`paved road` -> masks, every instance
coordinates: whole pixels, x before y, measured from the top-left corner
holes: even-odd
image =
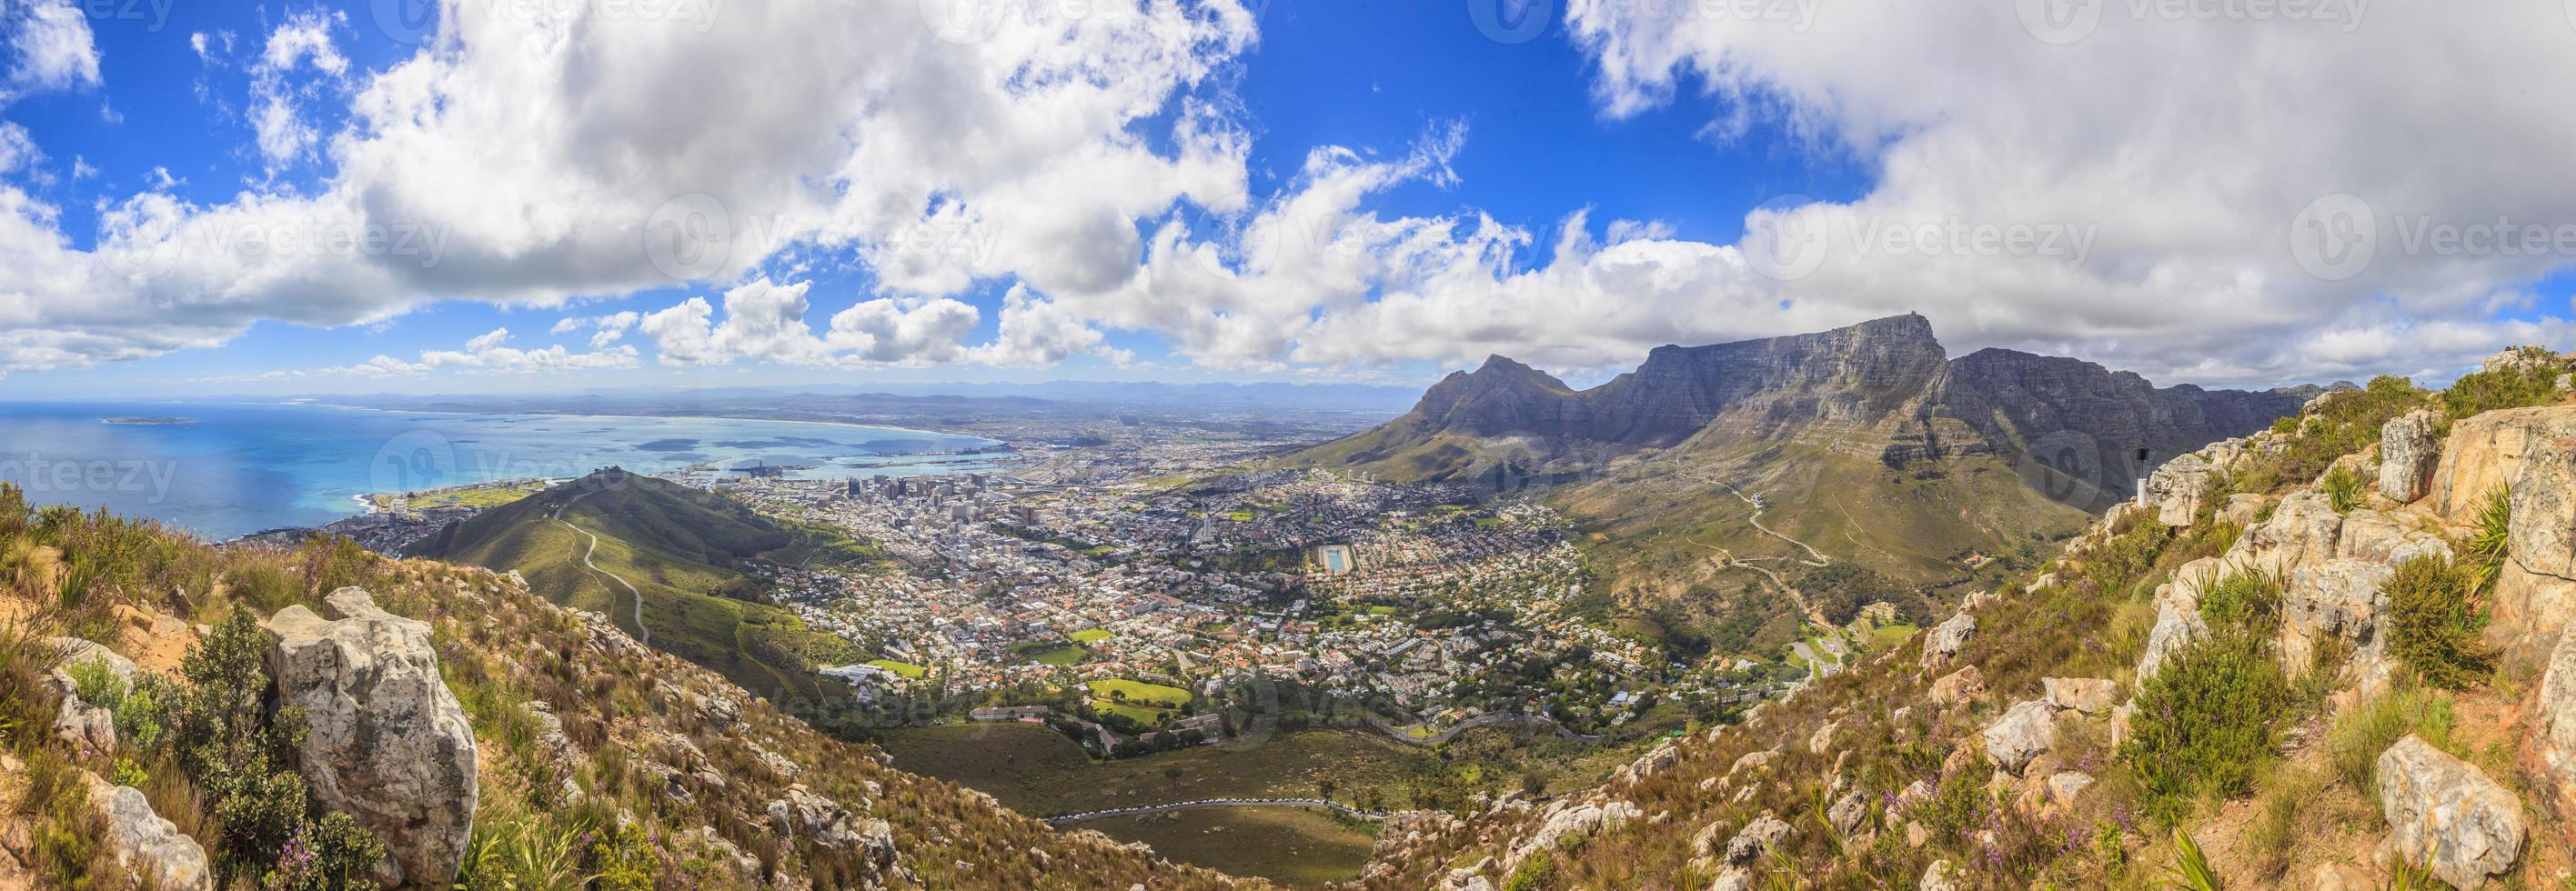
[[[1085,812],[1050,818],[1046,822],[1054,825],[1100,819],[1197,809],[1237,807],[1268,807],[1295,806],[1328,808],[1350,816],[1369,818],[1384,818],[1385,812],[1364,810],[1336,802],[1305,798],[1229,798],[1203,800],[1130,808]]]
[[[631,583],[617,575],[597,567],[591,562],[598,543],[596,535],[582,529],[561,518],[563,510],[589,493],[585,492],[558,506],[554,512],[552,519],[587,537],[590,543],[582,558],[585,567],[615,581],[629,591],[635,602],[635,623],[639,633],[639,641],[650,645],[650,635],[644,619],[644,604],[640,592]]]

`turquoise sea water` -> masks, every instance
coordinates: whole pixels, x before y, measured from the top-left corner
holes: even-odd
[[[730,469],[762,464],[808,467],[787,474],[802,479],[990,471],[993,456],[956,453],[995,445],[984,439],[891,428],[836,424],[693,418],[412,413],[304,405],[114,403],[0,403],[0,479],[20,486],[34,504],[65,503],[160,519],[216,540],[279,527],[319,525],[361,510],[355,498],[366,493],[415,490],[497,479],[578,476],[609,464],[648,474],[706,463]]]

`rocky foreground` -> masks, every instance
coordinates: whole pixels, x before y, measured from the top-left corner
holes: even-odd
[[[0,887],[331,888],[358,884],[405,888],[646,887],[1213,888],[1239,883],[1085,831],[1058,832],[969,790],[891,769],[875,748],[832,740],[714,674],[639,644],[603,617],[548,605],[515,576],[421,561],[383,561],[326,547],[219,552],[142,529],[163,561],[122,578],[209,578],[211,585],[157,598],[90,586],[74,607],[25,595],[64,589],[85,552],[109,533],[76,514],[0,526],[0,682],[11,720],[0,722]],[[323,590],[324,576],[366,583]]]

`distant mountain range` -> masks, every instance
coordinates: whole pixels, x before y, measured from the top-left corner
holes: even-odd
[[[2142,377],[2084,361],[1993,348],[1950,359],[1923,316],[1908,314],[1817,333],[1705,346],[1657,348],[1633,371],[1582,391],[1503,355],[1442,380],[1393,421],[1284,456],[1279,463],[1375,474],[1388,479],[1475,482],[1491,492],[1527,490],[1574,521],[1575,540],[1600,578],[1583,607],[1683,648],[1768,654],[1802,635],[1809,622],[1840,623],[1861,603],[1887,598],[1928,619],[1927,598],[1989,588],[2128,493],[2154,464],[2222,438],[2251,433],[2297,411],[2324,388],[2305,386],[2254,392],[2154,386]]]
[[[2206,390],[2191,384],[2158,389],[2142,377],[2078,360],[1990,348],[1950,360],[1924,317],[1910,313],[1818,333],[1705,346],[1656,348],[1636,370],[1579,392],[1539,370],[1496,354],[1473,372],[1455,372],[1425,392],[1407,415],[1306,453],[1313,461],[1412,479],[1458,479],[1485,473],[1502,480],[1644,448],[1733,441],[1810,441],[1853,454],[1872,454],[1891,468],[1919,460],[1978,454],[2019,453],[2111,489],[2143,472],[2134,450],[2149,449],[2148,465],[2226,437],[2256,431],[2324,391],[2315,385],[2259,391]]]

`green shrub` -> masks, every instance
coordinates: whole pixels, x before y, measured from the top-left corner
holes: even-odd
[[[1504,891],[1550,891],[1558,886],[1556,862],[1551,852],[1542,850],[1530,855],[1508,878],[1503,887]]]
[[[2389,746],[2410,733],[2420,736],[2437,748],[2447,748],[2454,719],[2450,697],[2440,691],[2400,689],[2357,704],[2338,717],[2328,731],[2326,746],[2328,758],[2337,776],[2366,798],[2376,799],[2375,772],[2376,760]]]
[[[2486,623],[2485,613],[2468,596],[2475,583],[2473,572],[2440,557],[2417,557],[2400,564],[2382,590],[2388,601],[2388,651],[2427,682],[2448,689],[2462,689],[2487,676],[2492,669],[2492,655],[2480,639]]]
[[[82,701],[98,707],[113,710],[122,704],[126,694],[126,683],[103,658],[93,657],[69,665],[64,671],[72,678],[75,693]]]
[[[302,600],[306,587],[284,567],[268,560],[256,560],[233,568],[225,574],[231,598],[266,616]]]
[[[2171,825],[2187,814],[2202,795],[2226,796],[2244,793],[2277,742],[2276,722],[2290,703],[2288,683],[2263,633],[2243,628],[2213,628],[2210,634],[2181,648],[2143,687],[2135,699],[2138,708],[2121,751],[2139,779],[2147,813]]]
[[[2470,565],[2474,576],[2471,595],[2481,595],[2491,587],[2509,551],[2512,507],[2509,490],[2499,485],[2488,493],[2476,521],[2476,529],[2466,548],[2473,559]]]
[[[2221,883],[2202,849],[2182,830],[2176,829],[2172,835],[2177,849],[2177,862],[2166,870],[2170,880],[2164,886],[2189,891],[2218,891]]]
[[[52,689],[42,679],[56,655],[55,649],[42,638],[28,632],[22,624],[11,623],[0,626],[0,740],[22,750],[41,737],[57,707]]]
[[[2321,481],[2321,487],[2334,510],[2339,513],[2347,513],[2363,504],[2364,482],[2360,475],[2346,466],[2337,466],[2328,471]]]
[[[307,806],[306,789],[298,774],[282,768],[303,737],[301,711],[287,707],[271,717],[262,706],[271,683],[263,663],[264,635],[249,609],[237,608],[187,653],[181,666],[186,685],[177,692],[166,719],[178,765],[204,794],[219,832],[210,845],[219,872],[227,876],[259,876],[268,870],[304,821]]]
[[[385,845],[346,814],[333,813],[320,820],[303,823],[278,856],[277,865],[263,877],[262,888],[271,891],[336,891],[375,884],[369,875],[388,852]]]
[[[2277,626],[2282,593],[2279,585],[2263,575],[2240,571],[2226,576],[2215,583],[2205,586],[2200,599],[2200,612],[2205,623],[2214,628],[2241,628],[2267,630]]]
[[[2459,378],[2443,395],[2444,409],[2452,419],[2467,418],[2487,411],[2552,404],[2557,398],[2554,384],[2558,366],[2551,364],[2546,370],[2530,373],[2505,370],[2472,373]]]

